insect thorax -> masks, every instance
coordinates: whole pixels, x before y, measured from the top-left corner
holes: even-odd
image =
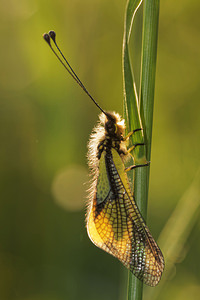
[[[102,121],[102,125],[104,126],[105,133],[103,139],[99,141],[97,148],[97,156],[99,160],[101,156],[101,155],[104,150],[109,152],[113,147],[119,154],[119,155],[123,155],[127,154],[127,151],[126,146],[124,142],[124,136],[125,126],[124,121],[125,120],[121,119],[120,115],[114,112],[108,112],[107,111],[106,116],[100,116],[100,120]]]
[[[120,156],[123,162],[127,156],[126,140],[125,142],[124,140],[125,124],[123,120],[120,115],[114,112],[106,112],[107,115],[102,113],[99,117],[100,120],[96,127],[93,129],[88,146],[88,162],[90,167],[93,174],[97,175],[98,173],[97,168],[98,170],[99,162],[103,152],[108,152],[112,150],[110,149],[115,149]]]
[[[127,154],[127,150],[125,145],[123,141],[109,136],[110,135],[106,135],[105,139],[98,143],[97,151],[98,149],[97,156],[99,160],[103,151],[106,151],[106,153],[109,153],[113,147],[117,151],[121,157]]]

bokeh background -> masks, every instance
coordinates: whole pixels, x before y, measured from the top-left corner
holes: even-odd
[[[44,32],[53,29],[57,32],[57,40],[76,71],[91,93],[104,109],[122,112],[123,104],[121,54],[125,5],[125,0],[48,1],[36,0],[2,0],[0,7],[0,31],[1,35],[0,58],[0,195],[0,300],[47,300],[85,299],[90,300],[126,299],[127,271],[117,260],[95,247],[88,239],[85,227],[85,203],[88,175],[86,155],[88,139],[92,129],[98,118],[99,111],[68,75],[53,55],[41,37]],[[145,287],[144,299],[197,299],[200,292],[200,232],[199,211],[200,109],[199,99],[200,95],[199,73],[200,67],[200,20],[199,16],[200,6],[199,0],[181,1],[181,6],[178,1],[161,1],[157,67],[152,151],[148,217],[148,224],[155,238],[162,232],[160,240],[164,253],[169,259],[161,285],[155,288]],[[142,11],[141,7],[135,21],[131,44],[131,51],[137,85],[139,80]]]

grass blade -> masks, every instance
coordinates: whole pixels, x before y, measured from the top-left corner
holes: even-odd
[[[127,2],[125,18],[124,27],[123,47],[122,51],[123,61],[123,74],[124,96],[124,111],[126,122],[130,131],[137,128],[142,128],[142,125],[139,112],[138,99],[134,77],[132,70],[129,53],[129,42],[133,21],[136,13],[142,1],[140,0],[131,0]],[[146,162],[144,147],[138,147],[135,151],[135,163],[139,163],[138,164]],[[132,136],[132,143],[140,143],[144,142],[143,135],[143,131],[138,131],[137,134]]]
[[[139,132],[138,140],[134,140],[134,135],[132,143],[143,142],[145,137],[145,142],[147,149],[147,159],[150,161],[152,128],[155,80],[157,45],[158,26],[159,6],[159,0],[144,1],[143,24],[143,35],[142,54],[141,75],[140,98],[138,103],[138,99],[137,92],[131,67],[128,45],[134,17],[142,1],[137,1],[131,0],[127,2],[124,28],[123,51],[123,68],[124,90],[124,109],[126,121],[130,130],[137,128],[144,128],[143,132]],[[135,173],[135,178],[134,182],[135,188],[134,192],[137,204],[144,219],[146,219],[149,178],[149,167],[145,168],[138,168]],[[128,293],[128,300],[137,300],[142,299],[143,284],[136,277],[129,272]],[[146,147],[137,147],[135,153],[135,163],[141,163],[146,161],[145,149]]]

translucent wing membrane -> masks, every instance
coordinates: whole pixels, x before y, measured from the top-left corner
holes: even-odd
[[[160,280],[164,267],[164,260],[160,250],[144,222],[137,207],[131,192],[127,176],[124,170],[124,165],[119,155],[115,149],[111,149],[110,153],[103,153],[100,160],[99,169],[101,175],[98,177],[96,193],[88,214],[88,233],[91,239],[96,245],[119,259],[126,267],[132,271],[134,275],[147,284],[154,287]]]

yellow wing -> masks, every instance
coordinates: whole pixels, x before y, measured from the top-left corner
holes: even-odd
[[[87,229],[89,237],[95,245],[116,257],[129,269],[133,272],[134,275],[147,284],[154,287],[160,280],[164,267],[164,258],[159,248],[145,224],[133,198],[130,188],[124,165],[118,153],[115,149],[111,149],[110,154],[103,152],[100,159],[99,166],[99,176],[97,182],[96,193],[93,202],[89,208],[87,220]]]

